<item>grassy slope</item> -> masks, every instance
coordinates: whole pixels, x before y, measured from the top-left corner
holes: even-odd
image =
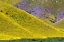
[[[63,32],[64,30],[64,19],[61,20],[53,24],[52,25],[58,29],[62,30]]]
[[[64,33],[61,32],[53,27],[47,24],[48,24],[41,20],[31,15],[30,15],[28,13],[22,10],[19,9],[9,4],[3,2],[0,2],[0,5],[1,7],[0,7],[0,11],[4,13],[3,15],[7,15],[7,17],[9,17],[9,19],[14,20],[16,24],[16,23],[25,28],[24,29],[33,33],[33,35],[35,35],[35,37],[37,37],[37,38],[43,38],[43,35],[44,37],[64,37]],[[18,30],[18,31],[21,31],[21,30]],[[20,34],[21,32],[18,33]],[[10,34],[13,35],[13,34]],[[4,4],[3,3],[4,3]],[[6,31],[7,31],[7,30]],[[13,31],[14,32],[14,31]],[[12,32],[11,32],[12,33]]]

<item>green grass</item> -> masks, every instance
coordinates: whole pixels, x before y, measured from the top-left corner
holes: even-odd
[[[64,42],[64,38],[63,38],[55,37],[57,38],[53,38],[41,39],[37,38],[39,39],[27,39],[23,38],[23,39],[11,40],[0,40],[0,42]]]

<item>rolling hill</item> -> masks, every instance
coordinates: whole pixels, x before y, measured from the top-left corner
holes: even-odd
[[[64,19],[61,19],[61,20],[53,24],[52,25],[58,29],[59,29],[64,32]]]
[[[2,12],[3,14],[1,14],[0,18],[2,18],[2,20],[0,21],[1,25],[0,25],[1,26],[0,29],[2,29],[2,31],[0,30],[0,33],[5,34],[6,33],[6,35],[11,35],[11,36],[20,37],[21,38],[27,37],[28,38],[28,37],[32,37],[32,38],[43,38],[46,37],[47,38],[47,37],[64,37],[64,32],[62,32],[61,31],[46,23],[43,20],[41,20],[23,10],[22,10],[15,7],[10,4],[7,4],[8,3],[2,2],[0,1],[0,12]],[[4,23],[2,24],[2,20],[3,20]],[[8,18],[9,20],[7,20]],[[7,23],[6,21],[8,21]],[[34,36],[32,36],[33,34]],[[6,29],[5,29],[6,26]],[[8,23],[10,23],[8,24]],[[3,25],[3,24],[5,24]],[[10,28],[10,27],[12,27]],[[28,31],[30,31],[28,32]],[[21,34],[21,33],[23,33]],[[3,4],[4,3],[4,4]],[[6,21],[5,21],[6,20]],[[3,29],[2,29],[3,28]],[[31,34],[30,33],[31,33]]]

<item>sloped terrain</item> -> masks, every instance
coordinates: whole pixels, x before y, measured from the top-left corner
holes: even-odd
[[[56,21],[57,22],[63,19],[64,17],[64,10],[61,11],[57,14]]]
[[[44,37],[47,38],[47,37],[50,37],[53,38],[53,37],[64,37],[64,33],[61,32],[60,30],[58,29],[59,27],[57,26],[57,27],[55,27],[56,25],[53,27],[53,26],[49,25],[48,19],[47,21],[45,19],[41,20],[37,18],[34,16],[24,11],[24,10],[21,10],[9,4],[6,3],[4,2],[0,2],[1,4],[0,4],[0,12],[2,12],[2,13],[0,13],[0,28],[2,28],[2,29],[0,29],[0,40],[3,40],[4,39],[4,40],[8,40],[8,39],[18,39],[21,38],[22,39],[22,38],[44,38]],[[63,24],[62,24],[63,22],[61,24],[62,24],[60,27],[63,27]],[[59,24],[61,23],[58,22]],[[45,22],[47,22],[46,24]],[[2,21],[3,20],[3,22]],[[44,22],[44,21],[46,21]],[[3,24],[5,24],[3,25]],[[11,29],[11,28],[13,28]],[[4,3],[4,4],[3,3]],[[3,23],[3,24],[2,24]],[[48,24],[47,23],[48,23]],[[61,29],[62,30],[62,29]],[[22,30],[22,31],[21,31]],[[22,34],[21,34],[22,33]]]
[[[22,2],[19,2],[15,4],[16,7],[24,10],[28,12],[37,17],[41,19],[43,17],[52,22],[53,23],[59,21],[58,19],[62,19],[64,16],[62,12],[60,11],[64,10],[63,6],[64,8],[64,0],[22,0]],[[50,17],[46,15],[50,14],[54,16],[53,18]],[[61,16],[59,13],[59,12],[61,12]],[[59,14],[59,16],[57,15]]]
[[[61,19],[61,20],[53,24],[52,25],[58,29],[59,29],[64,32],[64,19]]]
[[[53,15],[54,13],[52,12],[55,12],[51,9],[43,8],[44,6],[43,7],[44,3],[44,1],[46,5],[46,1],[42,0],[33,0],[35,1],[31,0],[30,1],[26,0],[22,0],[22,1],[15,4],[14,6],[18,8],[22,9],[35,16],[41,19],[44,18],[50,21],[51,19],[51,21],[55,21],[55,16]],[[49,17],[51,16],[49,15],[54,16],[53,18]]]
[[[12,5],[16,6],[16,7],[24,10],[28,12],[37,17],[41,19],[43,17],[47,19],[46,21],[44,20],[46,19],[42,20],[46,22],[47,21],[48,24],[48,21],[52,21],[50,22],[54,23],[60,20],[57,19],[62,19],[64,17],[62,12],[61,11],[63,11],[64,10],[63,6],[64,8],[64,0],[0,0],[1,1],[12,4]],[[51,14],[53,17],[53,18],[46,15],[49,14],[50,14],[51,12]],[[61,12],[61,15],[60,15],[59,11],[60,12]],[[58,15],[59,13],[59,17]]]
[[[0,7],[0,12],[4,13],[4,14],[2,14],[4,18],[4,16],[8,17],[10,19],[9,22],[12,21],[12,24],[11,23],[10,24],[7,24],[8,22],[7,23],[4,21],[4,23],[5,23],[4,25],[0,25],[1,27],[0,28],[3,28],[2,30],[3,30],[3,31],[1,31],[1,33],[3,32],[3,33],[8,32],[5,34],[12,35],[12,36],[20,37],[21,38],[27,37],[28,38],[28,37],[33,37],[29,35],[34,35],[33,38],[44,38],[44,37],[64,37],[64,33],[60,31],[52,26],[46,23],[43,21],[28,13],[23,10],[19,9],[9,4],[6,3],[4,2],[0,2],[0,5],[1,7]],[[25,31],[18,28],[22,28],[28,31],[27,31]],[[29,33],[27,31],[31,32],[32,34],[28,35]],[[17,26],[15,27],[15,25],[21,25],[17,27]],[[8,25],[7,27],[6,26],[5,24],[7,24]],[[5,26],[7,29],[4,29]],[[10,27],[8,27],[11,24],[11,26]],[[2,21],[1,21],[1,24],[2,24]],[[10,29],[10,27],[13,29]],[[27,32],[27,34],[24,33]],[[16,31],[14,31],[15,29]],[[12,33],[11,31],[13,31]],[[21,34],[23,32],[23,34]],[[15,21],[13,22],[13,21]],[[13,23],[15,23],[13,24]],[[16,24],[16,23],[18,23]],[[15,33],[17,33],[15,34]],[[3,3],[4,3],[4,4]],[[1,17],[2,18],[2,17]],[[14,25],[15,24],[15,25]],[[8,28],[7,27],[8,27]],[[8,30],[8,31],[7,31]],[[4,32],[3,32],[4,31]],[[35,37],[34,37],[35,36]]]
[[[21,26],[14,22],[13,20],[9,19],[10,18],[5,15],[6,14],[0,13],[0,40],[6,39],[4,40],[11,39],[15,39],[24,38],[28,38],[26,37],[31,38],[33,37],[33,34],[30,32],[26,30]]]
[[[30,11],[29,13],[30,13],[34,15],[37,12],[37,14],[36,14],[37,16],[36,17],[38,17],[39,19],[41,19],[47,23],[51,24],[52,22],[54,22],[54,19],[53,18],[55,17],[52,18],[46,15],[44,15],[44,18],[43,17],[42,15],[43,15],[43,11],[42,14],[40,14],[41,13],[40,11],[42,10],[37,10],[37,9],[39,9],[39,7],[38,8],[36,8],[37,5],[37,2],[39,2],[38,4],[40,4],[41,0],[39,1],[39,0],[35,0],[35,2],[31,0],[28,1],[28,0],[0,0],[1,1],[8,3],[24,10],[26,8],[27,8],[26,11]],[[45,11],[45,8],[44,11],[46,12],[46,11],[51,11],[46,9],[46,11]],[[32,8],[36,9],[36,10],[32,10]],[[31,5],[35,6],[35,7],[32,7]],[[31,13],[31,11],[36,11]],[[44,0],[42,1],[44,3]],[[37,14],[40,14],[39,16]],[[47,17],[50,19],[47,19]],[[30,10],[29,8],[31,8]],[[48,12],[47,14],[49,14]],[[28,6],[28,5],[30,5]],[[46,18],[44,19],[44,18]],[[50,21],[52,21],[50,22]],[[33,2],[34,2],[34,3]],[[32,4],[33,3],[33,4]],[[17,5],[17,6],[16,5]],[[19,6],[20,5],[20,6]],[[39,5],[38,6],[39,6]],[[25,8],[24,7],[25,7]],[[40,7],[41,8],[41,7]],[[36,10],[37,10],[37,11]],[[39,12],[38,11],[39,11]],[[43,18],[43,19],[42,18]],[[53,19],[53,20],[52,19]]]

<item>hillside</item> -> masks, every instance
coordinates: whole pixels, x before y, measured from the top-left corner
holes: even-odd
[[[7,32],[8,35],[10,35],[11,34],[12,36],[15,36],[16,35],[16,37],[24,38],[24,37],[27,37],[28,38],[28,37],[32,37],[31,35],[34,35],[33,38],[44,38],[44,37],[64,37],[64,33],[55,28],[54,27],[46,23],[43,20],[41,20],[35,17],[36,17],[26,12],[24,10],[19,9],[9,4],[6,3],[4,2],[0,2],[0,5],[1,7],[0,7],[0,12],[4,13],[4,14],[0,14],[4,16],[0,18],[4,18],[5,16],[9,19],[11,19],[9,20],[10,25],[12,25],[11,28],[7,26],[9,29],[4,29],[4,28],[6,25],[4,25],[1,27],[0,28],[3,28],[2,30],[5,30],[5,32]],[[32,34],[28,35],[29,33],[27,31],[31,32]],[[6,23],[8,26],[9,24],[7,24],[8,22],[7,23],[4,21],[4,23]],[[24,29],[27,30],[27,31],[25,31],[21,29]],[[20,25],[20,26],[15,26],[15,25]],[[2,32],[4,33],[3,31],[1,31],[1,34]],[[1,21],[1,24],[2,24],[2,21]],[[23,32],[23,34],[20,33]],[[15,32],[14,30],[16,30]],[[9,31],[8,33],[7,31]],[[12,30],[13,32],[11,32]],[[25,34],[27,32],[27,34]],[[7,19],[6,20],[8,21]],[[12,21],[10,22],[10,21]],[[11,23],[12,22],[12,24]],[[11,28],[13,28],[11,29]],[[19,35],[21,35],[19,36]],[[4,4],[3,3],[4,3]],[[17,24],[16,23],[17,23]],[[1,26],[1,25],[0,25]],[[19,29],[20,28],[20,29]],[[25,35],[25,36],[24,35]],[[23,36],[23,37],[22,37]]]
[[[53,24],[52,25],[58,29],[61,29],[59,30],[64,31],[64,19],[61,20]]]
[[[28,0],[30,1],[26,0],[21,1],[23,2],[19,2],[15,4],[16,7],[24,10],[30,13],[35,16],[40,18],[43,17],[47,19],[52,22],[56,22],[57,18],[61,19],[60,18],[62,19],[62,15],[61,16],[60,13],[58,12],[61,12],[61,14],[63,14],[62,12],[61,11],[64,10],[63,6],[64,8],[64,0]],[[49,14],[50,16],[50,12],[52,16],[50,17],[48,15]],[[58,15],[57,17],[58,14],[59,13],[59,17]],[[52,17],[53,15],[53,18],[51,18]],[[64,16],[63,15],[63,17],[64,17]]]
[[[28,38],[26,37],[30,38],[33,37],[32,33],[28,31],[21,26],[14,22],[13,20],[9,19],[9,17],[8,17],[2,13],[0,13],[0,40],[3,39],[7,39],[5,40],[10,39],[15,39],[24,38]]]
[[[8,4],[14,5],[16,7],[15,5],[18,4],[20,1],[23,4],[27,1],[28,2],[28,0],[23,0],[24,2],[22,2],[22,0],[0,0],[1,1],[8,3]],[[40,19],[46,22],[46,23],[52,24],[52,22],[50,22],[48,19],[45,19],[43,18],[43,19],[41,18],[42,17],[42,15],[40,15],[41,17],[38,17]],[[31,3],[30,4],[32,4],[33,3],[32,0],[30,0]],[[35,0],[35,3],[32,5],[37,4]],[[36,1],[40,3],[41,1]],[[28,10],[29,8],[27,7]],[[44,0],[42,1],[43,2]],[[30,6],[29,6],[30,7]],[[36,16],[37,17],[37,16]],[[53,18],[52,18],[53,19]]]

